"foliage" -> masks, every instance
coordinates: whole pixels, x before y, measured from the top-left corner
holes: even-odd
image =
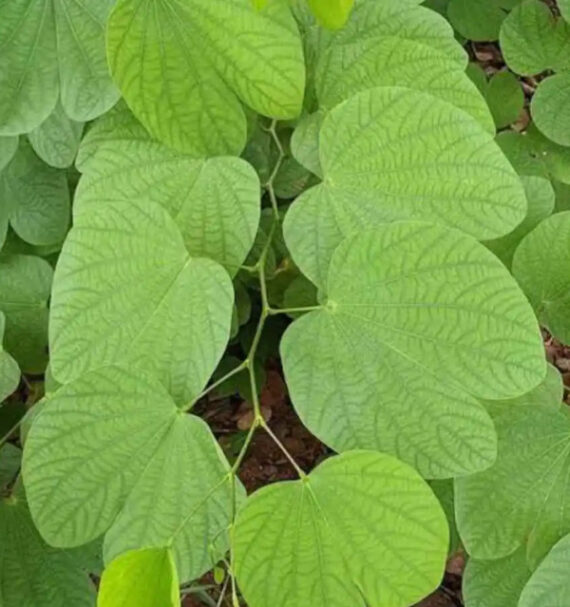
[[[182,594],[193,593],[210,606],[410,607],[440,585],[447,555],[463,546],[469,559],[463,582],[466,607],[562,607],[567,603],[570,550],[570,419],[559,371],[545,361],[542,330],[570,345],[570,2],[533,0],[334,0],[0,0],[0,399],[0,602],[4,607],[133,606],[179,607]],[[323,443],[324,460],[305,471],[262,409],[266,362],[278,358],[294,410],[309,431]],[[259,432],[273,442],[298,479],[278,481],[248,494],[238,477]],[[251,405],[250,425],[225,444],[207,423],[211,396],[224,403],[237,394]],[[494,50],[491,62],[479,59],[479,41]],[[213,569],[214,584],[203,586],[202,576]]]

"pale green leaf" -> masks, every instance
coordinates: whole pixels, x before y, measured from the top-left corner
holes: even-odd
[[[456,479],[456,511],[459,530],[466,549],[476,559],[496,559],[510,554],[531,539],[527,550],[531,569],[559,538],[570,531],[570,490],[567,480],[570,470],[570,417],[558,409],[546,407],[531,407],[519,406],[509,408],[494,420],[499,437],[497,462],[487,470],[467,477]]]
[[[570,22],[570,0],[557,0],[557,5],[562,15],[566,20],[566,21]]]
[[[336,29],[341,28],[346,22],[354,4],[354,0],[308,0],[311,9],[320,24],[327,28]]]
[[[2,548],[0,555],[0,596],[3,607],[36,607],[40,605],[44,607],[95,607],[95,589],[80,560],[76,558],[71,558],[68,552],[52,548],[43,541],[31,520],[22,486],[19,482],[13,496],[0,498],[0,544]]]
[[[539,159],[548,175],[566,184],[570,184],[570,147],[561,146],[552,141],[547,138],[538,130],[534,124],[531,124],[523,136],[525,138],[533,156]]]
[[[538,0],[526,0],[513,9],[503,23],[500,34],[500,42],[502,53],[509,68],[521,75],[534,75],[549,69],[556,71],[570,69],[570,25],[561,19],[556,19],[547,4]]]
[[[301,38],[287,3],[273,0],[261,11],[254,10],[249,0],[167,0],[158,4],[150,0],[118,0],[109,20],[107,44],[112,73],[131,109],[153,135],[168,145],[196,156],[240,153],[246,142],[246,120],[241,101],[261,114],[274,118],[287,119],[296,117],[301,111],[305,77]]]
[[[517,607],[521,591],[531,575],[527,562],[524,548],[520,548],[508,556],[500,559],[488,560],[469,559],[464,574],[462,588],[463,596],[466,607]],[[532,607],[537,607],[543,603],[535,603]]]
[[[188,252],[194,256],[209,257],[224,265],[233,275],[243,262],[252,246],[260,218],[260,183],[252,167],[241,159],[226,157],[196,160],[172,150],[151,138],[126,107],[120,106],[98,120],[91,128],[81,143],[77,165],[83,173],[75,196],[74,213],[76,217],[93,207],[98,207],[105,201],[150,201],[163,206],[170,214],[181,231]]]
[[[413,470],[392,457],[379,453],[356,451],[332,458],[320,465],[303,481],[275,484],[264,488],[249,498],[239,515],[235,530],[234,551],[237,580],[249,607],[310,605],[314,607],[363,607],[365,603],[387,607],[407,607],[436,588],[441,579],[447,553],[448,531],[444,514],[430,489]]]
[[[453,37],[453,32],[449,25],[440,15],[408,0],[398,2],[390,1],[364,0],[356,4],[345,27],[334,35],[319,53],[316,71],[316,89],[320,106],[329,110],[340,102],[349,98],[356,93],[378,86],[404,86],[427,92],[457,106],[473,116],[489,133],[494,133],[493,121],[486,104],[464,72],[467,62],[466,54]]]
[[[4,312],[0,311],[0,402],[4,401],[7,397],[15,391],[18,386],[20,379],[20,371],[17,363],[8,352],[4,351],[2,344],[5,331],[5,316]]]
[[[535,124],[546,137],[558,144],[564,146],[570,146],[570,75],[566,73],[551,76],[540,82],[531,102],[531,113]],[[570,43],[567,50],[570,54]]]
[[[507,130],[501,132],[496,136],[495,140],[517,173],[522,176],[528,176],[548,178],[550,174],[543,161],[543,155],[535,150],[535,146],[531,137],[526,133],[521,133],[514,131]]]
[[[39,126],[27,134],[31,144],[38,156],[51,166],[58,168],[65,168],[72,165],[76,157],[83,128],[83,123],[73,121],[68,117],[59,103],[50,116]]]
[[[319,132],[326,114],[324,111],[319,111],[312,114],[305,115],[299,122],[296,127],[291,138],[291,152],[294,158],[301,164],[317,176],[322,178],[322,169],[320,164],[319,151]]]
[[[154,607],[180,607],[180,602],[178,577],[171,550],[167,548],[157,549],[134,550],[120,556],[106,568],[101,579],[97,607]]]
[[[492,138],[476,121],[462,111],[428,94],[410,89],[385,87],[358,94],[328,113],[320,133],[320,157],[325,182],[306,192],[296,200],[287,214],[284,227],[285,238],[294,260],[304,273],[319,286],[323,286],[331,254],[342,238],[363,227],[401,219],[422,219],[441,222],[469,233],[480,239],[494,238],[509,232],[524,219],[527,205],[523,187],[517,175]],[[473,149],[478,150],[477,163],[473,162]]]
[[[18,137],[0,137],[0,172],[9,164],[16,152],[18,148]]]
[[[486,246],[510,269],[514,253],[523,238],[530,232],[544,219],[551,215],[554,210],[555,198],[554,190],[549,180],[542,177],[526,176],[520,176],[525,190],[528,206],[527,214],[524,220],[510,233],[498,239],[485,242]]]
[[[492,41],[498,39],[501,25],[507,13],[501,8],[496,0],[450,0],[447,9],[447,15],[453,27],[463,36],[467,39],[477,41]]]
[[[552,410],[558,410],[562,403],[564,392],[562,377],[557,368],[550,364],[547,364],[547,373],[544,379],[540,384],[530,391],[523,395],[512,399],[498,400],[481,400],[493,418],[497,417],[512,408],[524,408],[531,417],[536,407],[545,407]]]
[[[172,546],[184,581],[200,576],[212,566],[209,544],[217,538],[213,555],[221,556],[227,545],[226,529],[230,520],[232,497],[227,462],[206,424],[197,417],[182,413],[159,384],[117,367],[105,367],[62,387],[48,399],[41,413],[35,418],[25,444],[23,471],[33,519],[43,537],[52,545],[70,547],[81,545],[107,531],[105,554],[107,561],[130,549]],[[239,485],[236,490],[238,504],[243,491]]]
[[[458,231],[422,222],[396,222],[352,235],[337,248],[332,259],[327,281],[328,303],[322,309],[303,316],[288,329],[281,344],[283,366],[292,401],[307,428],[336,451],[358,448],[372,448],[393,453],[416,467],[426,476],[435,478],[460,475],[489,466],[495,458],[495,433],[490,419],[473,396],[491,398],[517,397],[539,384],[546,373],[541,335],[529,304],[506,269],[491,253],[470,237]]]
[[[28,142],[22,140],[17,153],[9,164],[0,175],[0,204],[9,218],[10,224],[20,238],[32,245],[49,245],[60,243],[64,238],[70,222],[70,197],[66,173],[48,166],[38,158]]]
[[[183,403],[197,396],[217,365],[228,342],[233,301],[233,287],[226,271],[212,260],[189,255],[174,221],[164,209],[149,201],[131,201],[123,200],[102,203],[77,216],[60,255],[54,279],[50,323],[51,367],[55,378],[63,384],[91,369],[117,363],[131,365],[158,378],[168,389],[178,403]]]
[[[570,343],[570,211],[555,214],[543,221],[523,239],[515,253],[513,261],[513,273],[533,305],[540,320],[556,337],[565,343]]]
[[[47,363],[47,343],[48,309],[47,304],[50,293],[53,271],[47,262],[37,257],[18,255],[0,256],[0,311],[4,313],[6,318],[6,325],[4,337],[4,346],[16,360],[24,372],[36,374],[43,372]]]
[[[524,588],[517,607],[535,607],[544,605],[550,607],[567,607],[570,590],[570,579],[568,575],[568,570],[570,566],[570,535],[567,535],[556,544],[541,563]]]
[[[106,111],[118,100],[118,94],[109,76],[104,47],[104,25],[113,0],[3,0],[0,4],[0,134],[13,135],[30,131],[45,121],[55,108],[59,96],[66,113],[73,119],[79,121],[89,120]]]

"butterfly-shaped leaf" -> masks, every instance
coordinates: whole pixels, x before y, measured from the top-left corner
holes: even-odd
[[[25,444],[23,472],[33,519],[43,537],[52,545],[71,547],[83,544],[109,530],[105,542],[105,559],[109,562],[121,553],[144,547],[172,547],[182,582],[201,576],[225,550],[232,499],[227,462],[206,424],[201,419],[181,412],[161,385],[122,368],[107,367],[85,375],[78,380],[62,387],[47,399],[41,413],[35,418]],[[244,492],[239,483],[236,489],[238,505]]]
[[[54,110],[59,98],[67,115],[75,121],[87,121],[107,111],[118,100],[118,93],[110,78],[104,47],[104,25],[114,0],[6,0],[0,3],[0,135],[12,135],[28,132],[43,123]]]
[[[337,452],[355,448],[373,448],[394,453],[430,477],[456,476],[488,467],[495,457],[495,434],[492,424],[475,397],[499,399],[521,395],[539,383],[546,373],[541,336],[531,308],[508,271],[489,251],[466,234],[437,225],[418,222],[396,222],[354,234],[342,242],[333,255],[326,284],[328,303],[320,310],[308,313],[291,325],[280,343],[285,375],[294,406],[309,429]]]
[[[252,247],[260,218],[260,183],[252,167],[241,159],[229,157],[195,159],[172,150],[152,138],[126,107],[120,104],[91,127],[81,144],[77,164],[83,174],[75,196],[74,212],[76,216],[91,207],[100,205],[101,201],[148,200],[161,205],[168,211],[180,229],[187,249],[191,255],[208,257],[224,265],[234,275]]]
[[[111,71],[131,109],[153,136],[176,149],[198,156],[240,153],[246,143],[246,122],[242,102],[264,115],[281,119],[295,118],[300,112],[303,98],[305,75],[301,41],[297,27],[286,2],[271,0],[262,10],[256,10],[249,0],[169,0],[157,3],[152,0],[118,0],[109,20],[107,43]]]
[[[400,219],[422,219],[439,222],[461,229],[480,239],[494,238],[508,233],[525,218],[527,205],[523,187],[517,175],[492,138],[473,118],[448,103],[426,93],[400,87],[382,87],[358,94],[328,113],[320,132],[320,159],[323,172],[323,183],[307,191],[295,201],[286,216],[284,234],[295,262],[316,285],[323,286],[331,254],[342,238],[363,227]],[[477,162],[473,162],[473,149],[478,149]]]
[[[439,585],[447,553],[448,531],[444,513],[427,485],[410,467],[385,454],[357,451],[332,458],[320,465],[305,480],[271,485],[261,490],[248,499],[238,518],[235,530],[234,549],[237,580],[250,607],[264,607],[268,605],[326,607],[381,605],[385,607],[408,607]]]

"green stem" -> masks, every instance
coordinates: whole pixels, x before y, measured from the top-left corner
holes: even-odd
[[[272,308],[269,309],[268,312],[269,315],[287,314],[292,314],[308,312],[322,309],[326,306],[320,305],[310,306],[291,308],[276,309]]]
[[[187,411],[191,410],[196,403],[205,396],[214,390],[230,378],[244,370],[248,367],[248,363],[247,359],[222,377],[211,384],[201,393],[195,398],[191,401],[182,407],[182,411]]]

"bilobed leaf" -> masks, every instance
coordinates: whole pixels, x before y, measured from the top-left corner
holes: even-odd
[[[87,571],[82,568],[82,560],[76,556],[72,558],[68,552],[56,549],[45,543],[38,533],[31,519],[22,485],[19,481],[12,496],[0,498],[0,544],[2,548],[0,555],[0,588],[3,607],[17,607],[42,605],[46,607],[94,607],[96,593]]]
[[[496,0],[478,0],[474,3],[473,0],[450,0],[447,9],[447,15],[452,25],[461,35],[470,40],[479,41],[490,41],[498,39],[501,25],[507,13],[502,9]]]
[[[559,538],[570,531],[570,495],[567,480],[570,470],[570,417],[559,409],[521,406],[510,407],[494,419],[499,438],[497,462],[487,470],[467,477],[456,479],[456,508],[458,527],[466,549],[476,559],[497,559],[510,554],[529,540],[527,551],[530,567],[534,568],[544,555]]]
[[[197,417],[181,413],[161,385],[121,368],[108,367],[85,375],[81,379],[64,386],[48,398],[41,414],[35,418],[25,444],[23,470],[32,516],[40,533],[52,545],[71,547],[86,543],[107,531],[105,558],[109,561],[124,552],[144,547],[172,547],[183,581],[199,577],[211,567],[209,544],[213,543],[217,557],[221,556],[227,546],[225,531],[229,523],[232,499],[227,462],[205,423]],[[237,484],[237,503],[241,500],[243,489]]]
[[[252,167],[241,159],[225,157],[198,160],[172,150],[152,138],[125,106],[119,106],[97,121],[82,141],[77,163],[78,168],[83,172],[75,197],[74,212],[76,216],[106,201],[148,200],[165,207],[181,231],[187,250],[191,255],[210,258],[224,265],[234,275],[252,247],[260,216],[260,182]]]
[[[0,3],[0,134],[13,135],[31,131],[45,121],[55,108],[59,96],[67,116],[78,121],[90,120],[109,109],[118,100],[118,94],[109,76],[104,49],[104,23],[114,0],[10,0]]]
[[[528,206],[527,214],[524,220],[510,233],[498,239],[485,242],[486,246],[510,269],[514,253],[523,238],[530,232],[544,219],[551,215],[554,210],[555,194],[552,186],[549,180],[542,177],[526,176],[521,176],[521,180],[525,189]]]
[[[305,75],[301,41],[298,30],[286,2],[271,0],[262,10],[254,10],[249,0],[168,0],[159,4],[148,0],[118,0],[109,20],[107,41],[108,55],[113,76],[130,107],[153,136],[176,149],[198,156],[240,153],[246,143],[246,121],[241,101],[265,116],[283,119],[295,118],[300,112],[303,98]]]
[[[473,116],[490,132],[494,132],[493,123],[486,104],[464,72],[467,62],[466,54],[454,38],[449,24],[439,15],[409,0],[388,1],[364,0],[356,4],[346,25],[331,37],[319,52],[315,76],[317,97],[321,108],[331,109],[336,105],[357,93],[378,86],[404,86],[427,92],[457,106]]]
[[[180,602],[178,578],[174,561],[170,548],[155,549],[133,550],[118,557],[104,570],[101,581],[97,603],[98,607],[168,607],[180,607]]]
[[[28,142],[22,140],[16,155],[0,175],[0,204],[4,207],[12,227],[21,239],[33,245],[49,245],[60,243],[64,238],[70,222],[70,197],[66,173],[48,166],[38,158]]]
[[[570,211],[555,214],[543,221],[524,238],[514,254],[513,265],[513,273],[532,304],[540,320],[556,337],[565,343],[570,343]]]
[[[180,405],[198,395],[218,363],[228,341],[233,300],[233,288],[230,278],[223,268],[211,260],[189,255],[174,221],[164,209],[149,201],[123,201],[100,203],[77,217],[63,247],[56,270],[52,295],[50,330],[51,367],[55,378],[63,384],[91,369],[117,363],[133,366],[160,379]]]
[[[28,134],[28,138],[37,155],[48,164],[57,168],[65,168],[72,165],[76,157],[83,128],[83,123],[74,121],[67,116],[59,103],[50,116],[39,126]]]
[[[434,589],[441,578],[447,553],[448,531],[444,514],[430,489],[412,469],[394,458],[380,453],[357,451],[331,458],[319,466],[303,481],[279,483],[264,488],[250,497],[239,514],[235,530],[234,549],[237,580],[250,607],[264,607],[268,605],[326,607],[377,605],[388,607],[407,607]]]
[[[0,312],[4,313],[6,320],[4,339],[4,348],[16,359],[23,372],[39,374],[43,372],[47,363],[47,343],[48,309],[47,304],[50,293],[53,272],[49,264],[41,258],[21,255],[0,256]]]
[[[567,574],[570,563],[570,535],[567,535],[556,544],[534,572],[522,592],[518,607],[535,607],[540,604],[550,607],[563,607],[567,606],[570,589],[570,580]]]
[[[525,550],[521,547],[507,557],[490,560],[469,559],[464,574],[462,588],[463,596],[466,607],[517,607],[520,595],[523,588],[530,576],[531,572],[527,562]],[[537,602],[533,607],[542,604]]]
[[[551,76],[540,82],[531,102],[531,113],[535,124],[545,136],[561,146],[570,146],[570,74],[564,73]],[[570,52],[570,42],[567,50]]]
[[[8,352],[4,350],[2,345],[5,329],[5,314],[0,310],[0,403],[17,389],[20,379],[20,371],[17,363]]]
[[[331,29],[337,29],[342,27],[346,22],[354,4],[354,0],[308,0],[311,9],[320,24]]]
[[[331,254],[342,238],[363,227],[401,219],[422,219],[444,223],[467,232],[480,239],[494,238],[509,232],[524,219],[527,205],[523,187],[518,177],[489,134],[471,117],[451,105],[423,92],[397,87],[383,87],[358,94],[328,113],[320,132],[320,157],[324,178],[323,183],[307,191],[294,202],[287,215],[284,226],[285,239],[295,262],[317,286],[323,286]],[[475,147],[478,151],[477,163],[473,163],[472,154]]]
[[[500,35],[500,42],[502,53],[509,68],[520,75],[534,75],[549,69],[557,71],[565,70],[570,68],[570,25],[561,19],[556,19],[547,4],[538,0],[525,0],[515,7],[502,24]]]
[[[546,373],[541,336],[531,308],[507,270],[487,249],[460,231],[421,222],[397,222],[354,234],[340,245],[333,255],[326,285],[328,303],[320,310],[308,313],[290,326],[281,343],[283,366],[292,401],[307,428],[337,452],[355,448],[372,448],[393,453],[417,467],[426,477],[441,478],[460,475],[487,467],[495,458],[495,433],[490,419],[473,396],[484,398],[505,398],[523,394],[538,384]]]

